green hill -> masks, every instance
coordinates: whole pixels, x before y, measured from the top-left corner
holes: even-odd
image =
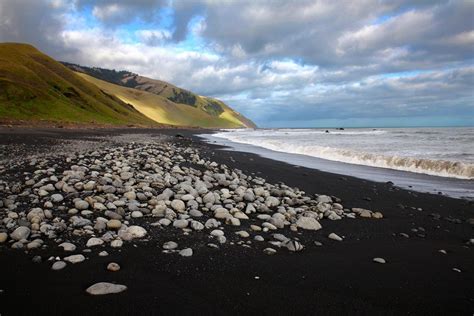
[[[84,78],[95,84],[108,93],[116,96],[125,102],[132,104],[136,109],[160,123],[183,126],[196,125],[203,127],[232,128],[246,127],[253,128],[257,127],[254,123],[229,107],[221,101],[213,98],[201,96],[187,90],[178,87],[164,81],[147,78],[127,71],[118,71],[100,68],[92,68],[68,63],[64,63],[69,69],[85,74]],[[135,91],[139,89],[142,93]]]
[[[116,97],[103,91],[63,65],[42,53],[31,45],[14,43],[0,43],[0,118],[14,120],[42,120],[94,124],[126,125],[130,124],[142,126],[158,126],[159,124],[139,112],[132,106],[122,101]]]

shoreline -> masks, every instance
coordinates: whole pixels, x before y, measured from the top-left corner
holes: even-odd
[[[94,258],[60,271],[52,271],[47,263],[36,264],[30,261],[35,252],[26,255],[20,250],[1,248],[1,277],[0,312],[4,315],[38,313],[42,310],[60,314],[75,306],[73,314],[126,313],[216,313],[237,314],[259,312],[265,314],[385,314],[390,315],[409,314],[470,314],[474,309],[474,298],[472,294],[474,258],[471,247],[465,243],[472,237],[472,224],[465,222],[474,216],[472,202],[424,193],[417,193],[396,188],[386,183],[378,183],[297,166],[238,151],[222,151],[222,146],[206,143],[195,135],[204,131],[173,129],[142,129],[103,131],[72,131],[61,136],[62,130],[35,131],[14,129],[14,134],[0,129],[1,145],[25,144],[48,148],[50,140],[86,139],[90,137],[107,137],[120,134],[138,134],[165,135],[173,137],[170,141],[180,146],[198,149],[201,156],[251,174],[261,176],[271,183],[283,182],[292,187],[298,187],[309,195],[323,194],[340,198],[345,207],[361,207],[382,212],[385,216],[382,220],[346,219],[338,221],[322,220],[323,229],[313,233],[301,232],[300,239],[306,247],[304,251],[296,253],[281,251],[271,257],[263,254],[260,248],[224,247],[218,250],[201,248],[190,258],[162,254],[156,242],[137,242],[137,247],[127,243],[118,251],[109,251],[110,257],[97,257],[93,250]],[[124,293],[99,297],[89,297],[83,290],[92,283],[106,280],[120,282],[130,288]],[[121,264],[122,270],[113,275],[105,269],[107,262],[115,260]],[[326,239],[331,231],[345,237],[344,241],[338,242]],[[181,240],[172,230],[157,238]],[[384,257],[388,264],[379,265],[372,262],[373,257]],[[50,248],[42,255],[47,257],[56,253]],[[314,240],[324,243],[320,248],[314,245]],[[32,303],[18,306],[16,300]],[[447,255],[439,254],[440,249],[447,250]],[[461,273],[455,272],[453,268],[461,269]],[[183,243],[192,242],[183,238]]]
[[[352,163],[344,161],[321,158],[313,155],[276,150],[261,146],[243,142],[234,141],[224,136],[218,136],[203,134],[204,141],[214,144],[218,144],[229,148],[229,151],[236,151],[253,153],[265,158],[281,161],[342,176],[351,176],[363,180],[373,181],[378,183],[391,182],[396,186],[403,189],[423,193],[438,194],[466,200],[474,200],[474,179],[452,177],[400,169],[387,167],[376,166],[360,163]]]

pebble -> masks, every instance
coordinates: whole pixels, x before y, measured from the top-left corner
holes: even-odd
[[[332,233],[328,235],[328,238],[336,241],[342,241],[343,239],[341,237],[334,233]]]
[[[123,285],[110,283],[106,282],[100,282],[91,286],[86,289],[86,292],[92,295],[99,295],[114,294],[122,292],[126,290],[127,286]]]
[[[114,272],[119,271],[120,269],[120,265],[114,262],[112,262],[107,265],[107,270]]]
[[[447,251],[443,249],[441,249],[437,252],[443,253],[441,254],[447,255]]]
[[[101,245],[105,242],[101,239],[97,238],[93,237],[94,238],[90,238],[87,242],[86,247],[92,247]]]
[[[175,211],[179,212],[183,212],[185,209],[185,203],[183,201],[175,199],[171,202],[171,206]]]
[[[121,221],[117,219],[111,219],[107,221],[107,228],[111,229],[116,230],[120,229],[122,225]]]
[[[8,234],[3,232],[0,232],[0,243],[4,243],[8,238]]]
[[[83,262],[85,259],[85,257],[81,254],[75,254],[77,255],[73,255],[63,258],[63,260],[74,264],[77,263]]]
[[[210,235],[217,237],[222,236],[224,236],[224,232],[221,230],[216,230],[218,229],[211,231]]]
[[[111,241],[110,246],[114,248],[118,248],[122,247],[123,243],[123,241],[118,239]]]
[[[248,232],[244,231],[238,231],[234,233],[243,238],[248,238],[250,236]]]
[[[89,208],[89,203],[85,202],[87,201],[81,200],[79,200],[75,202],[74,205],[77,210],[85,210]]]
[[[289,251],[296,252],[303,250],[304,246],[299,242],[295,240],[288,240],[282,243],[284,244],[281,244],[289,250]]]
[[[56,203],[60,202],[64,200],[63,196],[60,194],[55,194],[51,195],[51,200]]]
[[[315,219],[311,217],[300,217],[296,223],[297,227],[308,230],[318,230],[322,228],[322,227],[319,222]]]
[[[62,261],[57,261],[54,263],[53,264],[51,268],[53,270],[60,270],[66,267],[66,262]]]
[[[131,213],[131,217],[134,218],[139,218],[143,217],[143,213],[139,211],[134,211]]]
[[[76,250],[76,246],[74,244],[67,242],[65,242],[58,245],[58,246],[63,248],[63,250],[67,252],[71,252]]]
[[[142,238],[146,236],[147,232],[143,227],[137,226],[131,226],[127,228],[127,231],[130,235],[131,233],[132,238]]]
[[[190,248],[186,248],[182,250],[179,252],[179,256],[180,255],[184,257],[189,257],[193,255],[193,250]]]
[[[164,248],[162,249],[169,250],[173,250],[177,248],[178,246],[178,244],[177,243],[172,241],[167,241],[169,242],[165,242],[162,247]]]
[[[189,223],[188,221],[184,219],[179,219],[181,220],[176,220],[173,222],[173,226],[177,228],[185,228],[187,227]]]
[[[376,257],[377,258],[373,258],[373,261],[380,264],[385,264],[386,262],[386,260],[382,258]]]
[[[107,251],[101,251],[101,253],[100,251],[98,255],[101,257],[104,257],[109,255]]]
[[[19,226],[21,227],[16,228],[10,235],[11,238],[17,241],[24,239],[27,239],[31,232],[31,230],[27,227],[23,226]]]
[[[275,249],[271,248],[265,248],[263,251],[264,253],[268,255],[272,255],[278,252]]]

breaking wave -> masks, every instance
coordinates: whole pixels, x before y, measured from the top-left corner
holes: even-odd
[[[313,145],[302,145],[285,143],[284,141],[249,137],[240,137],[236,136],[231,133],[219,133],[213,136],[215,136],[227,139],[231,141],[257,146],[276,151],[296,154],[300,154],[330,160],[353,164],[392,169],[431,175],[464,179],[474,179],[474,164],[465,162],[427,159],[402,156],[390,156],[359,151],[337,148]]]

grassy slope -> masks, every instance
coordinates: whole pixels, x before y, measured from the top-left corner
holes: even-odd
[[[66,67],[39,51],[31,45],[12,43],[0,43],[0,118],[6,119],[39,120],[84,123],[113,124],[130,124],[152,126],[157,124],[117,98],[106,94],[97,87],[82,78]]]
[[[75,71],[83,73],[106,82],[126,87],[140,90],[160,96],[172,102],[171,104],[178,104],[177,109],[169,108],[172,112],[167,115],[168,117],[166,121],[179,125],[184,121],[189,122],[195,121],[189,117],[192,114],[205,121],[204,127],[222,127],[222,119],[227,122],[223,127],[257,127],[254,123],[229,107],[221,101],[213,98],[200,96],[190,91],[183,89],[164,81],[148,78],[126,71],[118,71],[94,67],[94,68],[77,65],[76,64],[64,63],[66,66]],[[199,109],[211,116],[219,119],[214,122],[210,121],[208,116],[204,116],[190,108]],[[173,112],[185,110],[190,113],[181,118],[174,118]],[[150,113],[153,109],[149,107],[147,116],[159,118],[163,121],[163,115],[153,115]],[[182,108],[181,105],[187,105],[189,108]],[[155,111],[160,112],[159,108]],[[170,105],[170,102],[164,105]]]
[[[223,103],[219,101],[223,111],[219,116],[211,115],[200,108],[180,103],[175,103],[169,100],[164,96],[140,90],[117,85],[93,77],[83,73],[77,73],[77,74],[100,88],[109,94],[113,95],[125,102],[133,105],[136,109],[150,118],[158,122],[166,124],[184,126],[196,126],[214,128],[232,128],[245,127],[244,123],[242,123],[240,115],[231,109]],[[199,102],[205,101],[205,97],[197,96]]]

